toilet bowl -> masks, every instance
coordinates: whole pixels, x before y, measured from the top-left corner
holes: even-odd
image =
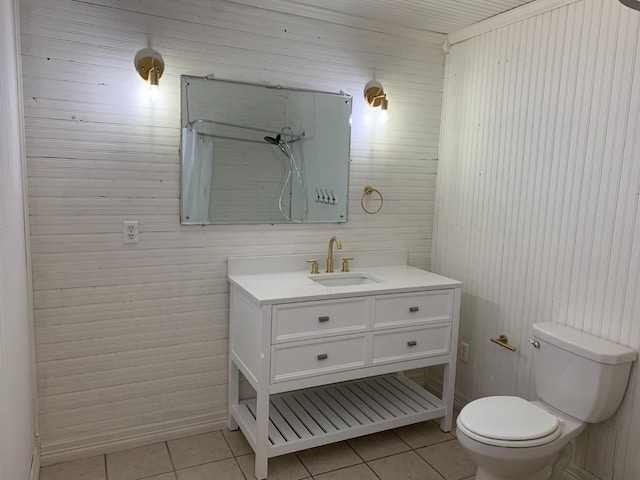
[[[481,398],[471,402],[463,408],[457,419],[457,434],[460,445],[478,465],[476,480],[561,480],[564,471],[572,457],[573,441],[585,428],[587,424],[601,422],[611,417],[620,405],[626,388],[632,363],[637,357],[636,351],[557,323],[547,322],[533,325],[534,338],[529,340],[533,348],[533,369],[536,388],[540,401],[529,401],[515,396],[498,396]]]
[[[502,397],[485,397],[468,404],[457,418],[457,434],[459,442],[479,467],[476,476],[476,480],[559,480],[572,455],[571,441],[583,431],[587,424],[560,412],[541,402],[530,402],[518,397],[500,396]],[[554,476],[553,471],[560,473]]]

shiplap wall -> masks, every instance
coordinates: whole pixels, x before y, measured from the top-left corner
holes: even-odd
[[[24,150],[22,131],[22,120],[17,0],[0,1],[0,480],[25,480],[29,478],[35,451],[36,473],[37,453],[35,449],[35,434],[33,405],[32,346],[32,328],[30,316],[28,273],[25,226],[26,221],[23,182],[23,168]]]
[[[441,36],[394,27],[393,32],[372,25],[350,26],[347,21],[323,21],[270,11],[266,1],[261,8],[214,0],[143,0],[129,3],[117,0],[21,0],[21,18],[31,235],[33,266],[41,435],[44,464],[221,425],[226,417],[226,385],[228,310],[226,256],[324,252],[330,235],[339,235],[346,250],[407,248],[411,265],[429,267],[444,64]],[[349,223],[340,225],[185,226],[179,225],[179,74],[204,75],[212,73],[221,78],[350,93],[354,96],[349,209]],[[144,103],[139,97],[144,85],[132,66],[136,51],[149,45],[163,54],[166,64],[158,104]],[[383,83],[390,99],[389,118],[384,126],[363,102],[363,84],[375,77]],[[359,207],[364,185],[372,185],[385,194],[384,209],[377,215],[366,215]],[[122,220],[139,220],[140,244],[122,245]]]
[[[638,202],[640,191],[640,14],[613,0],[583,0],[531,17],[453,45],[447,59],[434,260],[434,271],[465,281],[463,298],[460,339],[471,344],[470,361],[458,364],[458,390],[467,399],[494,394],[516,394],[531,398],[535,395],[532,380],[530,347],[527,342],[533,322],[556,321],[637,349],[640,344],[640,214]],[[592,427],[580,437],[572,468],[582,478],[633,480],[640,478],[640,370],[636,365],[621,409],[612,420]],[[489,342],[489,338],[504,333],[519,350],[515,355]]]

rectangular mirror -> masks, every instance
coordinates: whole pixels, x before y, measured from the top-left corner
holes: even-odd
[[[301,90],[187,76],[181,76],[181,183],[181,223],[186,224],[238,224],[347,222],[348,179],[350,154],[350,120],[352,101],[350,95]]]

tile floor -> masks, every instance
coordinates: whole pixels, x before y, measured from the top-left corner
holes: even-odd
[[[474,480],[475,466],[461,449],[454,435],[442,432],[435,421],[430,421],[274,458],[269,461],[269,480]],[[234,432],[223,430],[46,467],[41,468],[40,480],[255,480],[252,450],[239,430]]]

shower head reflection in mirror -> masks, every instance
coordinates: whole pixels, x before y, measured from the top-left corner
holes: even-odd
[[[301,223],[307,215],[308,211],[308,201],[305,182],[301,172],[302,168],[302,162],[298,163],[288,142],[282,140],[282,134],[279,134],[275,137],[265,136],[264,140],[279,147],[279,148],[288,160],[289,164],[288,169],[278,201],[278,206],[280,211],[286,220],[297,223]],[[299,218],[293,218],[292,208],[293,184],[294,181],[299,184],[303,205],[303,212]],[[285,194],[289,194],[288,209],[283,206],[283,201]],[[294,133],[290,127],[285,127],[281,130],[284,132]]]

